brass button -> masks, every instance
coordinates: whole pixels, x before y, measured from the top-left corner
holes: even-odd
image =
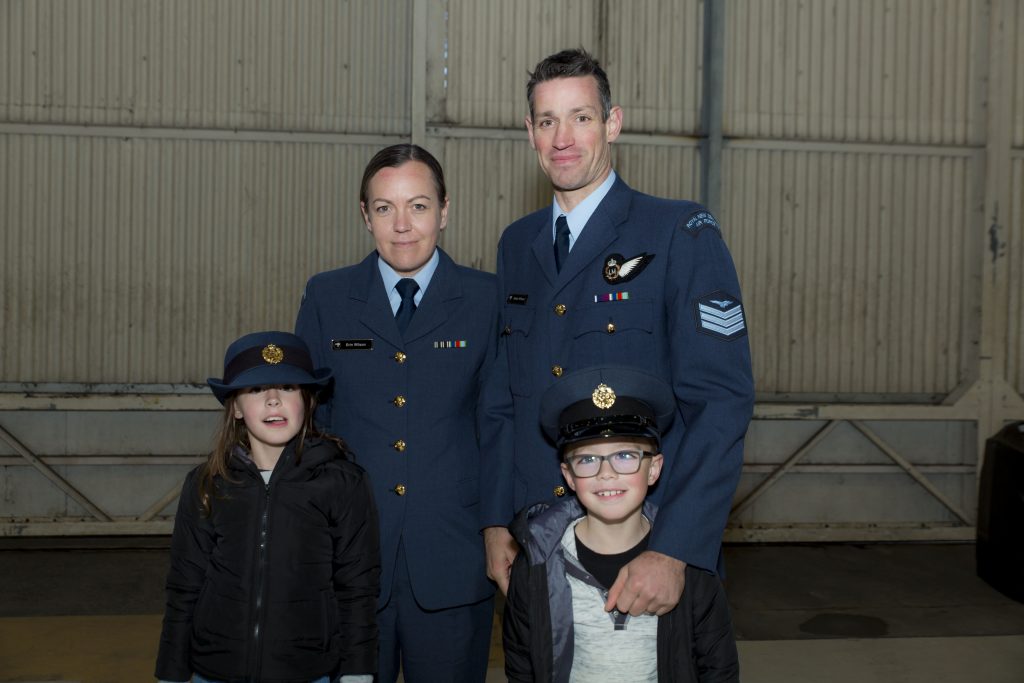
[[[406,442],[403,440],[397,440],[391,445],[395,450],[399,452],[403,452],[406,448]]]
[[[394,487],[393,491],[400,496],[404,496],[406,492],[406,486],[403,484],[399,484]]]
[[[405,353],[400,351],[393,354],[393,358],[397,363],[401,364],[405,362],[407,357]]]
[[[566,313],[567,307],[563,304],[557,304],[554,308],[555,315],[562,316]]]
[[[392,403],[397,407],[401,408],[406,404],[406,400],[404,396],[398,395],[393,399]]]
[[[558,497],[562,497],[565,495],[566,491],[564,486],[556,486],[553,490],[554,495]]]
[[[562,367],[558,365],[554,365],[551,369],[551,373],[556,377],[561,377],[564,371]]]
[[[503,330],[503,334],[504,336],[508,336],[510,335],[512,331],[510,326],[506,325]]]
[[[614,324],[614,323],[609,322],[607,326],[607,332],[610,334],[615,332],[616,328]]]

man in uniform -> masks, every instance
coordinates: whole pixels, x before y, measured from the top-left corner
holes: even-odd
[[[378,618],[380,629],[380,664],[378,682],[394,683],[401,665],[404,680],[413,683],[436,681],[476,683],[486,676],[493,608],[493,587],[485,576],[483,543],[479,531],[479,454],[476,425],[480,380],[494,359],[496,318],[495,276],[456,265],[436,244],[447,222],[448,202],[442,170],[434,156],[416,145],[400,144],[378,151],[365,170],[360,194],[362,215],[377,249],[356,265],[316,275],[308,282],[295,329],[310,347],[316,367],[331,367],[335,378],[334,392],[318,416],[318,421],[349,444],[357,461],[370,475],[380,516],[382,568]]]
[[[754,394],[745,319],[736,273],[716,219],[699,204],[651,197],[632,190],[612,170],[610,147],[622,129],[623,110],[612,104],[607,77],[597,62],[583,50],[566,50],[540,61],[526,86],[530,112],[525,121],[530,143],[555,192],[552,204],[507,227],[499,243],[497,265],[500,312],[498,361],[485,393],[485,429],[482,439],[482,519],[488,558],[488,574],[504,591],[517,549],[505,526],[523,506],[565,495],[555,451],[539,428],[539,397],[567,371],[611,363],[630,363],[666,379],[673,389],[680,418],[663,438],[667,469],[653,494],[662,510],[648,550],[624,567],[609,594],[606,610],[663,615],[677,603],[683,591],[685,564],[720,571],[720,542],[741,469],[743,441],[752,412]]]

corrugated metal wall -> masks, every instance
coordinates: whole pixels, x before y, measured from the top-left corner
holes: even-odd
[[[0,380],[30,382],[192,382],[205,380],[229,341],[245,330],[270,327],[290,328],[305,279],[312,273],[341,264],[372,248],[358,215],[357,194],[362,165],[382,143],[353,144],[351,139],[295,135],[299,132],[392,135],[409,131],[409,3],[403,0],[380,2],[291,2],[276,0],[222,2],[50,0],[0,4],[0,122],[65,127],[33,130],[39,134],[0,136],[0,211],[4,224],[3,327],[8,341],[0,351]],[[81,125],[109,127],[107,133],[72,128]],[[224,129],[251,131],[247,138]],[[276,138],[265,131],[288,131]]]
[[[729,146],[725,158],[725,209],[730,242],[742,277],[755,345],[757,385],[763,393],[922,394],[938,397],[952,391],[965,374],[964,349],[976,338],[963,324],[972,318],[971,305],[979,296],[976,273],[980,232],[967,226],[982,224],[972,185],[981,165],[973,156],[760,148],[754,144]]]
[[[1011,93],[1012,144],[1019,152],[1024,149],[1024,37],[1024,4],[1018,2],[1009,4],[1007,22],[1009,35],[1014,37],[1008,49],[1009,58],[1005,64],[1009,72],[1007,80]],[[1021,189],[1021,183],[1015,183],[1014,188]]]
[[[1010,263],[1016,265],[1010,269],[1005,312],[1007,327],[1006,347],[1007,351],[1007,380],[1018,393],[1024,395],[1024,152],[1019,152],[1012,163],[1012,183],[1013,201],[1008,214],[1008,233],[1003,248]]]
[[[614,89],[613,97],[627,109],[624,130],[653,133],[696,134],[699,127],[701,95],[702,3],[696,1],[632,0],[628,3],[603,0],[571,0],[552,2],[541,0],[449,0],[448,79],[446,120],[465,126],[520,128],[528,111],[525,100],[526,76],[542,56],[567,47],[584,46],[601,55]],[[613,31],[602,31],[602,26],[615,27]]]
[[[263,0],[13,0],[0,4],[4,67],[0,69],[0,121],[107,125],[403,134],[409,130],[409,51],[411,24],[408,0],[377,0],[370,2]]]
[[[941,394],[952,390],[964,374],[966,302],[976,298],[977,241],[967,226],[980,219],[973,179],[982,171],[970,145],[980,140],[976,35],[980,22],[975,3],[798,3],[727,3],[725,133],[732,137],[943,144],[948,154],[845,152],[833,147],[788,151],[731,143],[724,160],[722,216],[751,305],[758,385],[767,394],[803,392]],[[94,138],[73,136],[5,136],[4,184],[11,300],[3,320],[22,332],[0,356],[0,378],[9,381],[201,382],[224,339],[251,327],[288,325],[304,277],[320,268],[355,261],[367,248],[352,199],[361,165],[377,145],[257,141]],[[409,3],[125,2],[18,2],[5,5],[7,68],[0,83],[0,113],[10,122],[361,133],[381,136],[409,131]],[[445,103],[448,120],[468,127],[521,128],[525,74],[539,55],[566,44],[603,44],[617,100],[626,106],[626,129],[651,134],[694,135],[700,129],[702,4],[647,1],[639,7],[603,2],[507,3],[495,1],[448,3],[447,81],[427,84],[432,99]],[[446,138],[431,144],[443,156],[453,187],[452,228],[444,245],[463,262],[492,269],[497,235],[507,222],[547,200],[548,189],[519,139]],[[621,174],[635,187],[664,196],[699,197],[699,154],[695,144],[620,144],[615,157]],[[272,291],[241,286],[230,245],[239,239],[246,268],[274,267]],[[140,314],[151,300],[163,302],[156,320]],[[90,343],[65,348],[65,334]],[[112,345],[96,344],[113,330],[119,331]]]
[[[1011,95],[1011,136],[1013,149],[1012,170],[1010,190],[1012,199],[1009,215],[1007,248],[1010,263],[1016,265],[1010,269],[1010,279],[1007,290],[1009,294],[1005,313],[1008,326],[1006,345],[1008,352],[1007,379],[1020,395],[1024,395],[1024,1],[1010,4],[1007,21],[1009,35],[1014,37],[1008,50],[1010,58],[1006,63]]]
[[[725,4],[727,13],[725,127],[728,135],[744,137],[941,144],[980,144],[984,135],[984,113],[976,106],[983,88],[979,70],[984,64],[984,5],[970,0],[771,0],[731,0]]]
[[[482,0],[10,0],[0,3],[0,321],[0,382],[14,392],[33,382],[181,385],[216,374],[226,342],[249,329],[291,326],[305,279],[315,272],[356,262],[373,247],[359,219],[356,194],[363,164],[382,145],[412,138],[438,154],[446,169],[453,206],[442,246],[463,264],[493,270],[497,239],[507,223],[551,200],[523,129],[527,73],[540,57],[579,44],[601,57],[625,114],[625,134],[615,146],[615,168],[636,189],[668,197],[700,198],[702,169],[718,157],[705,154],[706,51],[706,3],[699,0],[563,0],[559,2]],[[1024,388],[1024,0],[733,0],[725,3],[720,216],[744,286],[760,401],[739,494],[746,497],[798,456],[779,486],[736,515],[739,525],[959,525],[976,507],[977,443],[1013,414],[997,383]],[[101,396],[88,420],[78,421],[74,408],[27,414],[15,397],[0,421],[91,493],[106,476],[145,486],[151,500],[176,483],[191,454],[157,455],[145,474],[133,454],[147,451],[150,419],[160,434],[175,432],[174,414],[133,415],[128,436],[108,447],[104,435],[125,421]],[[0,479],[25,494],[0,509],[11,517],[79,515],[82,511],[28,467],[0,443]],[[886,441],[932,481],[944,502],[920,485],[863,431]],[[802,451],[817,430],[836,427],[813,453]],[[181,410],[182,430],[204,424],[204,415]],[[130,517],[133,505],[118,499],[103,507]]]
[[[979,244],[984,224],[978,178],[985,170],[977,145],[984,142],[984,109],[979,105],[986,54],[979,46],[982,5],[966,1],[888,2],[778,0],[727,3],[724,133],[730,138],[723,171],[724,215],[752,314],[758,386],[766,394],[812,393],[945,395],[968,375],[964,357],[976,337],[971,303],[978,299]],[[817,145],[742,143],[742,138],[818,141]],[[884,143],[888,146],[850,146],[846,143]]]
[[[247,329],[291,328],[305,281],[314,272],[337,266],[343,255],[369,252],[373,245],[358,215],[359,170],[377,146],[26,135],[0,136],[0,204],[5,227],[2,325],[6,342],[0,349],[0,377],[7,382],[202,382],[217,366],[227,343]]]
[[[595,0],[568,0],[564,2],[551,2],[544,0],[525,0],[514,2],[502,0],[448,0],[447,87],[445,97],[444,120],[464,126],[520,128],[528,111],[525,102],[526,73],[536,64],[539,55],[548,54],[567,45],[595,45],[599,34],[599,3]]]

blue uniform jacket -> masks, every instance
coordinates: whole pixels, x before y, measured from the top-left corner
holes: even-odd
[[[561,272],[554,270],[550,206],[523,218],[506,228],[499,244],[497,268],[500,312],[498,359],[485,392],[481,526],[507,525],[519,509],[565,492],[554,447],[545,439],[539,423],[539,403],[544,390],[566,372],[600,364],[634,365],[667,379],[678,401],[678,417],[662,440],[666,468],[652,493],[662,512],[648,548],[712,571],[719,569],[720,542],[742,466],[743,439],[753,410],[754,393],[746,326],[735,268],[714,217],[697,203],[656,198],[632,190],[619,178],[603,200],[575,243]]]
[[[296,324],[296,333],[308,343],[316,367],[330,367],[334,373],[333,394],[316,418],[348,443],[358,463],[369,473],[380,516],[382,566],[380,607],[389,600],[399,540],[403,538],[415,597],[424,609],[441,609],[475,602],[492,595],[493,587],[486,577],[483,546],[478,524],[480,460],[477,433],[477,412],[482,378],[494,356],[496,316],[495,276],[457,265],[440,249],[440,262],[408,328],[405,342],[397,329],[374,252],[357,265],[319,274],[309,279]]]

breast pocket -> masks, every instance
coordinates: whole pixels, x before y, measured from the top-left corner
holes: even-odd
[[[506,337],[506,341],[510,373],[510,388],[513,395],[528,396],[532,391],[532,373],[530,369],[531,357],[529,352],[530,336],[534,321],[534,308],[516,305],[509,305],[504,308],[504,326],[502,334]]]
[[[574,342],[573,357],[585,359],[586,364],[634,362],[643,363],[653,359],[654,347],[653,333],[654,327],[653,302],[649,300],[595,303],[579,311],[573,329]]]

